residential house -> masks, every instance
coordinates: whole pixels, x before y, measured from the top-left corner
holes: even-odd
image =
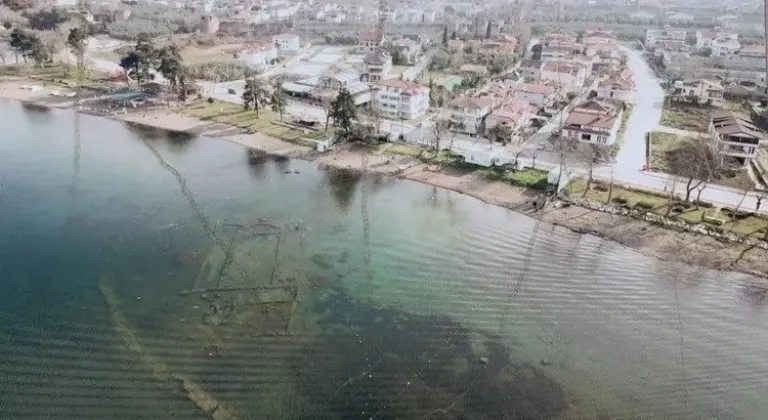
[[[392,58],[390,54],[382,49],[369,53],[364,57],[363,61],[367,69],[368,81],[373,82],[387,79],[392,69]]]
[[[598,51],[609,49],[616,49],[617,45],[617,37],[610,31],[597,29],[595,30],[587,30],[585,34],[582,37],[581,43],[588,49],[592,49]]]
[[[275,64],[278,57],[277,49],[273,43],[267,42],[263,42],[261,43],[255,43],[248,46],[237,52],[237,60],[249,67],[259,69],[263,69]]]
[[[539,107],[545,107],[550,106],[558,99],[557,90],[553,85],[550,85],[538,83],[522,83],[516,87],[513,93],[513,97],[516,99],[524,100]]]
[[[597,98],[617,101],[626,103],[630,103],[634,102],[635,94],[635,85],[632,79],[631,73],[627,70],[614,74],[598,82],[597,89]]]
[[[569,114],[562,128],[562,135],[566,138],[576,141],[604,146],[609,146],[614,144],[616,140],[620,123],[621,116],[621,112],[614,107],[606,103],[594,100],[590,100],[574,108]]]
[[[505,35],[494,39],[475,40],[470,42],[473,47],[473,53],[481,56],[492,57],[499,55],[514,55],[518,44],[517,38]]]
[[[493,100],[489,98],[475,98],[466,96],[462,96],[453,100],[449,105],[450,119],[453,124],[461,123],[463,126],[462,130],[456,130],[461,133],[472,135],[482,134],[485,118],[492,110]]]
[[[386,81],[381,81],[373,85],[373,106],[381,115],[387,118],[398,119],[411,119],[420,117],[427,113],[429,105],[429,95],[430,89],[414,82],[399,80],[388,80]]]
[[[756,44],[754,45],[743,45],[738,53],[739,58],[742,62],[756,66],[761,66],[765,64],[766,55],[765,50],[765,44]]]
[[[584,47],[580,44],[571,43],[573,44],[551,44],[542,48],[541,55],[541,60],[566,59],[570,59],[574,57],[574,55],[582,52]]]
[[[760,92],[759,88],[745,86],[735,83],[731,83],[724,87],[724,98],[737,101],[742,101],[746,100],[757,101],[765,97],[765,94]]]
[[[459,70],[461,74],[466,76],[470,75],[474,75],[483,76],[487,75],[488,71],[487,67],[482,65],[466,64],[461,66]]]
[[[498,125],[506,125],[512,128],[513,140],[522,133],[523,129],[529,124],[530,118],[536,114],[537,108],[531,105],[528,101],[522,100],[512,100],[495,109],[486,117],[485,125],[485,135],[488,136],[489,131],[494,127]]]
[[[544,46],[549,46],[561,44],[562,45],[574,44],[577,42],[577,38],[575,35],[563,30],[559,30],[545,35],[541,41]]]
[[[724,155],[732,157],[741,164],[745,164],[757,157],[759,148],[765,137],[763,133],[756,127],[744,116],[731,112],[720,112],[713,114],[709,127],[709,131],[712,140],[716,146]]]
[[[399,54],[400,59],[403,64],[414,65],[418,59],[422,52],[420,43],[416,41],[406,38],[401,38],[391,42],[391,48]]]
[[[298,35],[294,34],[280,34],[274,36],[272,38],[277,47],[280,52],[296,52],[300,50],[300,39]]]
[[[696,80],[678,81],[674,82],[674,98],[698,104],[708,104],[717,107],[722,106],[724,99],[724,88],[720,83],[705,79],[694,79]]]
[[[660,42],[667,41],[671,41],[684,44],[687,36],[686,30],[680,30],[667,27],[663,29],[648,29],[646,32],[645,43],[646,47],[657,46]]]
[[[507,80],[497,80],[483,86],[472,96],[479,98],[486,98],[492,100],[491,107],[495,108],[507,102],[514,100],[513,94],[517,84],[516,82]]]
[[[584,85],[588,74],[588,67],[582,63],[571,60],[554,60],[550,61],[546,61],[540,66],[540,81],[551,81],[559,84],[569,93],[576,93],[580,92]]]
[[[695,34],[696,42],[695,46],[698,48],[707,48],[711,47],[711,43],[719,39],[738,39],[738,34],[734,32],[728,32],[719,27],[715,27],[714,29],[708,30],[704,30],[696,31]]]
[[[358,49],[357,47],[359,53],[371,53],[375,51],[380,48],[383,44],[384,40],[379,38],[376,32],[368,31],[361,31],[358,35]]]
[[[464,47],[464,43],[462,40],[458,39],[452,39],[447,41],[447,47],[449,51],[452,51],[456,52],[458,51],[462,51]]]
[[[711,56],[714,57],[729,58],[736,54],[741,48],[741,44],[737,39],[733,38],[720,38],[711,41],[710,46],[712,52]]]

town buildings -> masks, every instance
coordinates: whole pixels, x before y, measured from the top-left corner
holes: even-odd
[[[591,100],[575,107],[570,113],[562,129],[562,133],[563,137],[576,141],[603,146],[609,146],[615,143],[617,136],[620,123],[621,112],[617,108],[606,103],[594,100]]]
[[[525,100],[537,106],[542,107],[551,106],[558,97],[557,90],[553,85],[549,85],[537,83],[521,83],[513,93],[513,98]]]
[[[509,126],[512,130],[512,141],[515,141],[520,135],[529,122],[531,117],[536,114],[537,108],[527,101],[518,99],[508,101],[499,107],[492,110],[485,120],[485,135],[487,136],[490,130],[494,127],[501,125]]]
[[[237,54],[237,60],[249,67],[257,69],[263,69],[275,64],[278,57],[278,51],[274,44],[269,42],[264,42],[260,43],[255,43],[248,46],[241,50]]]
[[[280,52],[296,52],[300,50],[300,39],[298,35],[294,34],[280,34],[272,37],[273,41],[277,47]]]
[[[359,53],[370,53],[374,52],[380,48],[383,44],[384,39],[379,39],[378,35],[374,32],[370,31],[361,31],[358,35],[358,46],[357,48]]]
[[[541,81],[548,81],[555,82],[562,86],[566,92],[573,93],[579,93],[584,86],[588,73],[588,68],[584,64],[570,60],[553,60],[546,61],[541,65],[539,77]]]
[[[645,42],[646,47],[651,47],[663,42],[678,44],[684,44],[687,36],[686,30],[674,29],[669,27],[662,29],[649,29],[646,31]]]
[[[426,114],[429,106],[429,95],[430,89],[422,86],[414,82],[399,80],[387,80],[378,82],[373,85],[373,103],[374,109],[386,118],[399,119],[412,119],[420,117]]]
[[[759,147],[764,140],[764,134],[757,128],[745,117],[732,112],[720,112],[713,114],[709,127],[709,132],[712,140],[718,149],[726,156],[733,157],[738,163],[745,164],[757,157]]]
[[[623,70],[625,71],[615,73],[604,79],[598,82],[597,89],[597,98],[618,101],[626,103],[630,103],[634,101],[635,95],[635,86],[631,74],[628,70]]]
[[[388,52],[382,49],[377,50],[369,53],[363,59],[367,72],[367,81],[374,82],[387,79],[392,69],[392,57]]]
[[[454,131],[474,136],[483,133],[483,126],[485,117],[490,113],[493,105],[493,99],[487,98],[475,98],[466,96],[462,96],[453,100],[449,105],[450,120],[454,127],[460,126],[461,128]]]

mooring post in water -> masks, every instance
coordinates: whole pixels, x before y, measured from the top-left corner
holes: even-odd
[[[144,349],[138,337],[123,314],[110,277],[100,277],[99,287],[118,335],[126,344],[127,348],[139,356],[139,360],[150,368],[155,378],[162,382],[174,381],[179,384],[181,389],[187,398],[191,401],[210,418],[214,420],[236,420],[236,416],[226,408],[212,395],[206,392],[193,381],[183,375],[171,373],[168,368],[161,360]]]

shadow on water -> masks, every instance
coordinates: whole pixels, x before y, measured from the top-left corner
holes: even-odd
[[[343,419],[377,419],[382,420],[412,418],[439,419],[550,419],[568,408],[565,392],[538,367],[512,361],[510,350],[491,337],[478,346],[483,348],[475,351],[470,340],[470,330],[445,316],[422,316],[391,309],[380,309],[357,304],[344,289],[336,289],[333,294],[316,304],[316,308],[324,317],[319,322],[329,333],[319,337],[304,349],[295,367],[297,391],[311,402],[321,417]],[[305,413],[304,418],[314,418],[313,413]]]
[[[277,170],[281,175],[289,171],[290,171],[290,158],[282,156],[272,155],[270,157],[273,162],[275,162]]]
[[[265,169],[269,159],[268,155],[256,149],[248,149],[246,152],[249,171],[254,178],[259,179],[263,179],[265,175]]]
[[[21,107],[26,111],[37,113],[50,113],[51,109],[49,107],[29,102],[22,102]]]
[[[324,175],[331,190],[332,195],[336,202],[337,206],[340,211],[346,211],[354,200],[354,196],[358,183],[362,180],[362,175],[358,172],[346,169],[330,168],[326,168]]]
[[[125,125],[133,132],[145,139],[154,141],[161,140],[167,142],[168,150],[175,153],[179,153],[185,151],[194,141],[198,137],[194,134],[181,131],[168,130],[139,123],[133,122],[124,122]]]

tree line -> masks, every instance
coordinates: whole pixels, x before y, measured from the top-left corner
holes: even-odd
[[[168,81],[172,92],[177,93],[180,100],[186,100],[188,90],[187,86],[191,85],[192,81],[189,73],[184,66],[179,47],[174,44],[161,48],[157,48],[148,34],[143,33],[138,36],[136,44],[120,60],[119,65],[124,70],[126,78],[136,80],[138,85],[154,80],[156,72],[160,74]]]

